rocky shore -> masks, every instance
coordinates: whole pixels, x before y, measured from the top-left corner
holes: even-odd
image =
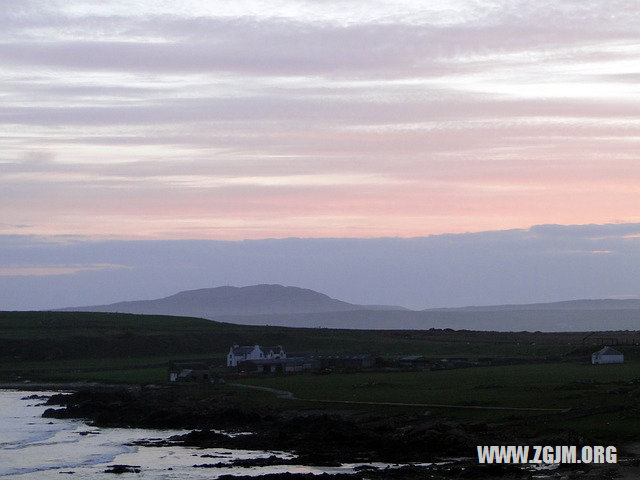
[[[93,387],[80,389],[70,394],[53,395],[46,403],[52,407],[43,412],[46,418],[82,418],[99,427],[179,428],[193,430],[189,433],[147,445],[181,445],[204,448],[221,448],[289,452],[296,456],[295,461],[277,458],[247,461],[241,466],[289,464],[323,466],[334,466],[346,463],[382,462],[397,467],[390,469],[365,469],[349,475],[350,480],[370,479],[465,478],[533,478],[532,470],[510,466],[480,466],[475,459],[477,445],[505,444],[509,445],[529,443],[515,437],[506,429],[484,423],[444,421],[424,411],[374,411],[278,409],[267,405],[237,406],[223,395],[193,396],[172,388],[152,387],[132,387],[122,388]],[[591,478],[615,478],[618,467],[577,469],[572,466],[565,466],[535,478]],[[306,480],[305,475],[280,474],[267,476],[263,480]],[[216,461],[193,466],[200,468],[219,466]],[[571,444],[572,438],[558,439],[553,444]],[[418,464],[438,463],[428,466]],[[335,475],[330,480],[340,480]],[[246,477],[232,477],[238,480]]]
[[[229,405],[223,397],[195,398],[178,395],[171,388],[105,388],[93,387],[79,390],[71,394],[56,394],[48,400],[47,405],[62,407],[46,409],[44,416],[55,418],[83,418],[100,427],[182,428],[195,430],[171,441],[190,446],[231,448],[257,450],[277,450],[293,452],[311,462],[322,465],[361,461],[372,461],[402,463],[432,461],[451,456],[460,457],[473,455],[477,444],[488,438],[486,424],[465,425],[435,420],[426,412],[392,414],[349,411],[276,410],[269,407],[244,407]],[[226,435],[215,430],[229,432],[251,432],[251,435]]]

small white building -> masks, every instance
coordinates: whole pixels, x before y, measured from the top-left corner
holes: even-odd
[[[592,364],[615,364],[624,362],[624,355],[620,352],[608,346],[606,346],[598,351],[592,354]]]

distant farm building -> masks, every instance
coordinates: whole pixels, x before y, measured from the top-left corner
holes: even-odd
[[[241,371],[252,373],[290,373],[309,372],[317,370],[317,364],[313,361],[297,358],[280,358],[278,359],[272,359],[250,360],[239,363],[238,368]]]
[[[427,364],[427,360],[423,356],[419,355],[410,355],[402,357],[398,360],[399,364],[404,367],[414,368],[418,367],[423,366]]]
[[[620,352],[608,346],[606,346],[598,351],[592,354],[592,364],[616,364],[624,362],[624,355]]]
[[[261,347],[260,345],[246,346],[233,345],[230,350],[227,356],[227,367],[237,367],[239,363],[250,361],[286,359],[286,354],[280,345],[272,347]]]
[[[374,356],[367,354],[361,354],[359,355],[346,355],[324,356],[319,357],[322,369],[327,369],[343,371],[356,371],[371,368],[376,365],[376,360]]]
[[[286,354],[281,346],[264,348],[258,345],[245,347],[234,345],[230,350],[227,356],[227,367],[237,367],[239,371],[250,373],[286,373],[309,372],[350,371],[357,371],[372,368],[376,366],[378,359],[370,354],[356,355],[322,355],[314,353],[292,353]]]
[[[211,381],[211,374],[210,367],[204,363],[173,363],[169,369],[169,382],[207,382]]]

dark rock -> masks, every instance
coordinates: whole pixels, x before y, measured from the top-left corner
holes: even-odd
[[[49,397],[45,395],[31,394],[33,395],[26,396],[21,398],[21,400],[47,400]]]
[[[111,465],[108,469],[104,470],[104,473],[112,473],[116,474],[131,473],[140,473],[140,466],[118,465]]]
[[[481,438],[493,435],[489,427],[472,427],[451,422],[445,423],[427,419],[419,412],[399,414],[387,417],[375,414],[323,411],[294,411],[276,412],[266,407],[229,407],[227,403],[177,396],[174,389],[120,388],[86,388],[69,395],[54,396],[50,400],[50,404],[64,407],[47,409],[43,416],[51,418],[88,418],[95,426],[158,428],[194,428],[192,432],[158,442],[148,441],[141,444],[153,446],[175,444],[205,448],[223,448],[293,452],[299,456],[295,463],[320,466],[337,466],[343,463],[376,461],[402,463],[426,461],[448,455],[462,456],[475,454],[475,446],[482,443]],[[254,435],[225,435],[213,430],[254,431]]]

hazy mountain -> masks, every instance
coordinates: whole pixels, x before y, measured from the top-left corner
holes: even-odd
[[[493,305],[489,306],[475,306],[448,308],[434,308],[423,310],[429,312],[479,312],[516,311],[541,311],[560,310],[583,311],[622,310],[636,310],[640,309],[640,299],[585,299],[581,300],[574,300],[546,303],[522,304]]]
[[[228,286],[185,291],[161,299],[120,302],[107,305],[83,306],[61,309],[67,311],[80,311],[113,312],[143,314],[157,314],[202,317],[211,319],[223,315],[241,316],[263,314],[299,314],[362,310],[402,310],[402,307],[357,305],[334,299],[321,293],[307,289],[263,284],[244,287],[236,287]]]
[[[640,330],[640,300],[617,300],[613,299],[593,300],[577,300],[549,303],[513,305],[503,305],[432,309],[413,311],[399,307],[379,305],[357,305],[335,299],[316,291],[288,286],[263,284],[244,287],[233,287],[229,286],[185,291],[160,299],[122,302],[105,305],[76,307],[63,309],[69,311],[116,312],[140,314],[157,314],[198,317],[239,324],[305,327],[370,329],[419,329],[442,328],[494,331],[580,331],[603,330]]]

